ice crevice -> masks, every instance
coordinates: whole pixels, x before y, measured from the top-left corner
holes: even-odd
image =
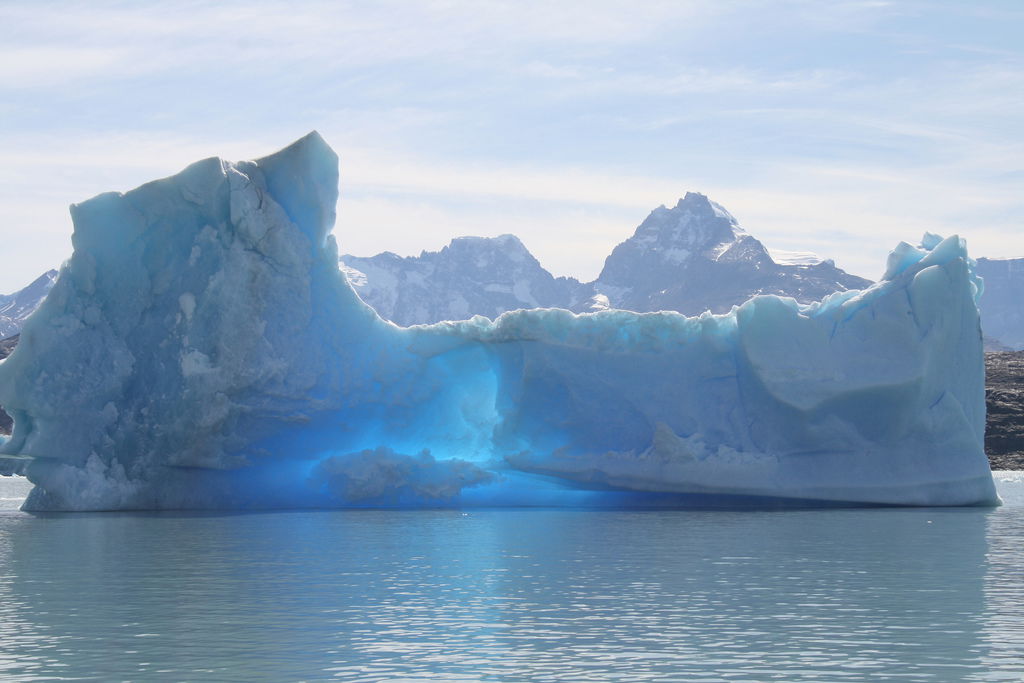
[[[556,309],[518,310],[500,316],[402,328],[383,320],[360,300],[339,270],[333,227],[338,188],[337,156],[317,133],[312,133],[273,155],[237,164],[210,158],[124,194],[106,193],[72,207],[74,252],[45,302],[25,324],[19,348],[0,365],[0,401],[15,419],[13,435],[2,444],[1,469],[24,472],[36,486],[25,507],[54,510],[482,505],[685,505],[758,500],[925,505],[982,505],[997,502],[982,443],[984,424],[983,359],[976,301],[982,287],[961,238],[926,235],[919,247],[902,243],[891,253],[883,279],[867,289],[840,292],[810,305],[762,294],[723,315],[604,311],[579,315]]]

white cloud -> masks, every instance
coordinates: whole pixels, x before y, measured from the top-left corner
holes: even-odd
[[[541,78],[560,81],[561,97],[572,97],[617,94],[624,97],[645,94],[652,94],[667,97],[685,94],[703,94],[733,92],[748,96],[766,93],[814,91],[838,86],[850,76],[838,70],[815,69],[776,73],[755,69],[730,67],[713,69],[687,66],[674,68],[662,73],[591,67],[530,62],[521,69],[523,73]]]
[[[380,149],[341,148],[343,167],[342,184],[362,193],[429,195],[478,201],[494,198],[514,199],[533,202],[548,202],[625,207],[632,208],[658,204],[658,197],[672,197],[680,187],[691,183],[652,176],[639,176],[592,168],[565,166],[561,167],[518,165],[501,165],[493,163],[453,163],[436,159],[426,160]]]
[[[0,6],[0,60],[5,66],[2,84],[26,88],[48,86],[58,82],[74,85],[85,78],[115,80],[128,76],[164,72],[186,73],[195,68],[241,70],[252,74],[289,72],[298,63],[305,76],[424,58],[446,58],[468,63],[484,58],[501,61],[511,50],[546,44],[562,48],[571,45],[609,46],[632,42],[662,30],[664,24],[695,23],[698,16],[711,14],[716,3],[705,0],[686,2],[651,1],[638,13],[632,3],[621,1],[590,2],[586,4],[490,0],[411,3],[392,0],[372,4],[318,1],[297,5],[268,2],[147,3],[133,4],[105,2],[54,5],[48,12],[33,4]]]
[[[117,48],[94,47],[66,47],[52,45],[48,46],[16,46],[0,47],[0,62],[5,66],[0,71],[0,87],[49,87],[58,83],[75,80],[92,74],[112,71],[127,61],[128,52]]]
[[[1024,146],[1018,121],[1024,113],[1024,62],[1020,50],[955,24],[945,33],[936,19],[971,15],[973,9],[907,2],[761,0],[635,3],[486,0],[280,3],[226,2],[0,4],[0,84],[7,96],[0,104],[0,236],[6,252],[0,291],[20,286],[66,254],[70,227],[65,205],[101,191],[130,188],[215,153],[233,159],[263,155],[316,127],[334,144],[342,159],[341,243],[358,252],[435,250],[457,234],[516,232],[555,274],[595,275],[605,254],[657,204],[670,203],[687,190],[705,191],[731,209],[752,232],[776,248],[817,251],[858,272],[875,274],[895,240],[916,239],[923,230],[968,233],[974,253],[1024,253],[1020,181]],[[1000,25],[1022,20],[1020,12],[998,14]]]

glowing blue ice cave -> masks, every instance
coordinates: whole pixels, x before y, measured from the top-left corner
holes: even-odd
[[[760,499],[927,505],[993,504],[997,500],[983,446],[984,414],[983,358],[976,301],[981,289],[962,240],[927,235],[920,247],[897,246],[882,280],[864,291],[841,292],[809,306],[774,296],[757,296],[729,313],[688,318],[676,313],[517,311],[500,316],[402,329],[381,319],[359,299],[338,269],[333,227],[338,189],[337,156],[314,132],[274,155],[235,164],[211,157],[125,194],[109,192],[72,207],[74,252],[48,299],[24,327],[19,347],[0,367],[0,402],[16,420],[13,435],[3,444],[4,468],[23,469],[36,486],[25,507],[43,510],[484,505],[688,505]]]

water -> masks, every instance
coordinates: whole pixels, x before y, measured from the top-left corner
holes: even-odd
[[[12,510],[24,494],[23,481],[0,481],[0,573],[0,680],[129,680],[560,681],[806,681],[879,680],[925,681],[1022,680],[1024,668],[1024,474],[999,474],[1005,506],[998,509],[883,509],[740,512],[534,510],[295,512],[231,515],[137,514],[29,515]]]

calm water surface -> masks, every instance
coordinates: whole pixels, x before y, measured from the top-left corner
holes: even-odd
[[[66,680],[624,681],[1024,680],[1024,474],[1008,473],[997,476],[1006,505],[998,509],[890,509],[715,512],[546,510],[295,512],[231,515],[135,514],[30,515],[16,511],[25,483],[0,477],[0,570],[0,680]]]

